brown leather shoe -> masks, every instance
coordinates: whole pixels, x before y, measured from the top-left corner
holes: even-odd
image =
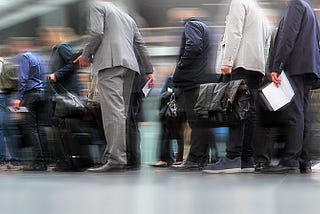
[[[159,161],[155,163],[150,166],[157,167],[167,167],[168,165],[169,164],[165,161]]]

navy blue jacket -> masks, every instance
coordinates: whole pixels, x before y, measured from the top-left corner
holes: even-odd
[[[211,82],[210,78],[214,76],[212,73],[213,69],[212,64],[213,60],[212,53],[211,39],[208,27],[202,22],[199,20],[194,18],[188,20],[185,24],[184,32],[182,38],[179,57],[173,78],[173,83],[174,87],[193,87],[203,83]]]
[[[55,75],[57,79],[57,83],[59,83],[69,91],[75,94],[79,94],[79,83],[77,73],[77,68],[72,62],[74,54],[74,50],[73,49],[70,45],[66,44],[59,44],[53,48],[52,54],[51,56],[49,66],[50,64],[50,71],[55,74]]]
[[[286,71],[289,76],[308,74],[314,74],[320,79],[320,51],[319,42],[317,37],[320,33],[317,24],[315,15],[310,5],[303,0],[292,0],[289,4],[279,26],[274,46],[274,55],[271,64],[271,71],[281,72],[282,70]]]

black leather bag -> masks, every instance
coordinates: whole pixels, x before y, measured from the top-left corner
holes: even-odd
[[[86,113],[87,112],[87,108],[85,105],[85,101],[80,99],[79,97],[73,94],[63,87],[61,84],[55,83],[55,85],[50,84],[52,91],[53,91],[52,100],[54,104],[54,116],[59,118],[72,117],[82,115]]]
[[[160,119],[172,118],[176,118],[178,116],[177,112],[177,108],[175,99],[175,95],[174,92],[172,92],[166,91],[160,95],[160,110],[159,115],[160,113]]]
[[[251,95],[248,87],[243,80],[234,80],[227,82],[213,83],[201,84],[199,88],[199,92],[196,103],[194,107],[195,114],[197,115],[199,120],[206,122],[206,126],[213,127],[222,127],[239,124],[245,119],[249,110],[250,106],[250,99]]]

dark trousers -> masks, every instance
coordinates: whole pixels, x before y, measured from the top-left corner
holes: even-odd
[[[184,118],[179,116],[178,118],[169,118],[163,119],[161,126],[161,134],[160,155],[160,160],[163,161],[170,162],[179,161],[183,161],[184,145],[184,128],[185,120]],[[178,148],[177,155],[176,157],[173,157],[172,153],[171,140],[176,139]]]
[[[256,139],[254,143],[254,157],[255,163],[259,163],[270,164],[272,157],[274,149],[274,144],[280,141],[283,142],[283,137],[285,133],[284,129],[287,121],[285,109],[276,111],[269,111],[265,106],[263,99],[258,95],[256,106],[257,112],[257,116]]]
[[[236,80],[243,79],[246,83],[249,88],[251,95],[250,104],[250,108],[246,120],[239,125],[233,125],[229,127],[229,139],[226,146],[227,155],[226,156],[231,159],[238,157],[240,157],[243,159],[247,159],[253,157],[253,143],[255,140],[256,123],[257,119],[256,105],[256,101],[258,93],[258,89],[260,84],[262,80],[263,75],[261,73],[253,71],[249,71],[242,68],[238,68],[233,71],[231,75],[225,76],[225,79],[229,79]]]
[[[311,118],[311,110],[309,105],[310,101],[310,97],[312,84],[314,80],[314,76],[304,75],[298,75],[294,76],[290,76],[288,77],[290,81],[293,86],[295,94],[291,102],[284,110],[288,121],[286,125],[285,132],[285,145],[284,150],[280,158],[280,164],[288,166],[299,166],[299,164],[307,164],[310,160],[310,144]]]
[[[211,129],[204,127],[203,122],[199,121],[196,116],[193,109],[197,98],[198,92],[198,88],[188,89],[188,90],[181,88],[175,88],[175,92],[178,109],[179,112],[183,112],[185,115],[191,129],[191,145],[187,159],[187,161],[195,162],[205,166],[208,162],[209,152],[209,143],[215,141],[214,135]]]
[[[41,125],[46,123],[41,121],[47,118],[44,97],[44,92],[37,90],[33,90],[25,93],[23,100],[22,105],[26,106],[29,112],[26,115],[25,120],[22,125],[22,129],[21,131],[25,133],[26,138],[27,141],[32,143],[33,157],[33,161],[36,162],[46,163],[46,156],[45,158],[46,150],[46,138],[45,131]]]
[[[127,131],[126,147],[127,159],[127,165],[132,166],[140,166],[141,164],[141,153],[140,149],[141,139],[140,133],[138,125],[138,120],[140,109],[142,104],[143,94],[141,93],[132,93],[130,101],[128,116],[127,121],[126,119]]]
[[[280,163],[287,166],[297,166],[302,165],[306,166],[310,165],[310,146],[311,136],[312,114],[309,103],[310,101],[310,92],[311,86],[314,80],[313,76],[303,75],[288,77],[295,91],[295,95],[292,101],[289,105],[278,111],[274,112],[263,111],[261,107],[257,109],[261,110],[258,129],[257,131],[258,135],[255,145],[255,161],[262,163],[270,163],[272,156],[273,145],[280,137],[284,138],[285,145],[282,153],[280,157]]]

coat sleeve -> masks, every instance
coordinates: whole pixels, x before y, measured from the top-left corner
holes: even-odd
[[[231,4],[230,5],[228,16],[227,16],[225,32],[224,37],[224,41],[225,45],[224,52],[222,60],[222,65],[229,66],[233,66],[238,53],[243,34],[243,30],[245,21],[246,11],[246,6],[243,0],[232,0]]]
[[[139,31],[137,26],[135,24],[134,28],[135,32],[134,37],[134,45],[139,55],[141,62],[146,74],[153,73],[153,67],[150,61],[149,55],[147,50],[145,46],[145,44],[140,32]]]
[[[88,43],[85,47],[82,55],[85,60],[90,61],[91,61],[95,54],[102,41],[105,30],[105,24],[104,26],[105,20],[105,15],[106,17],[105,10],[104,11],[102,7],[100,7],[98,3],[94,1],[90,4],[89,11],[89,30],[90,36],[88,40]]]
[[[303,8],[297,4],[291,3],[288,7],[282,20],[279,27],[277,35],[275,41],[273,61],[271,63],[271,71],[280,72],[284,69],[287,63],[288,58],[291,54],[294,48],[296,40],[299,34],[302,20],[303,16]]]

